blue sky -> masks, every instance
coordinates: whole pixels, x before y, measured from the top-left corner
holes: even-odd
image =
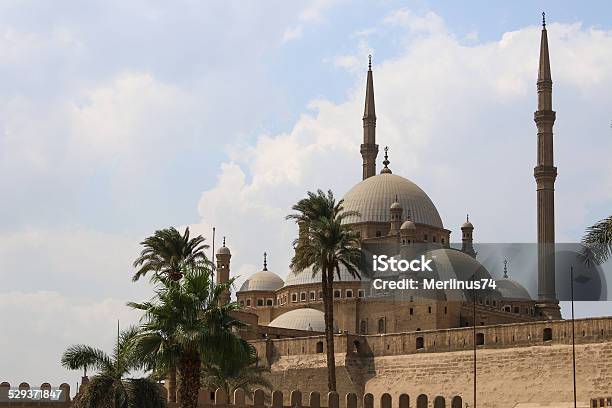
[[[57,367],[57,356],[68,342],[96,342],[114,329],[115,319],[132,322],[136,316],[124,308],[125,301],[150,297],[150,287],[129,282],[139,241],[160,227],[188,225],[209,238],[212,225],[225,236],[234,255],[231,273],[241,280],[261,267],[261,253],[268,250],[270,268],[285,277],[295,228],[283,220],[291,205],[309,189],[330,187],[340,196],[361,178],[359,147],[367,55],[373,53],[379,144],[389,145],[392,170],[415,181],[429,194],[455,238],[467,211],[476,227],[475,238],[481,242],[533,242],[535,238],[535,186],[532,173],[535,157],[535,83],[541,11],[547,11],[554,85],[556,161],[560,171],[557,186],[557,234],[559,241],[578,241],[585,227],[610,214],[612,203],[612,167],[610,163],[612,104],[612,27],[610,2],[512,2],[340,1],[201,2],[101,1],[4,2],[0,7],[0,188],[5,193],[0,208],[0,313],[10,325],[16,313],[46,312],[0,341],[0,349],[33,350],[39,337],[57,329],[48,339],[49,355],[34,355],[8,380],[20,382],[36,368],[39,376],[29,381],[57,381],[72,375]],[[583,315],[607,313],[605,307],[584,309]]]

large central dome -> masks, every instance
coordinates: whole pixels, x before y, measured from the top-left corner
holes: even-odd
[[[434,204],[425,192],[414,183],[407,179],[391,173],[382,173],[363,180],[352,188],[344,197],[344,209],[348,211],[358,211],[361,216],[346,217],[345,223],[352,223],[373,221],[380,222],[390,222],[389,208],[397,198],[404,211],[405,218],[410,210],[411,219],[415,222],[440,228],[444,227],[440,216]]]

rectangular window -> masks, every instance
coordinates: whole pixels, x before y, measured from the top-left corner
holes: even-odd
[[[262,299],[257,299],[257,306],[263,306],[264,304],[264,300]]]
[[[365,296],[365,290],[361,289],[359,290],[358,291],[358,297],[360,298],[364,298]]]
[[[352,298],[353,296],[353,291],[351,289],[347,289],[349,290],[346,290],[346,297],[348,298]]]
[[[316,293],[313,291],[311,291],[310,294],[310,300],[312,301],[316,300]]]
[[[306,292],[301,292],[300,295],[300,300],[302,301],[306,301]]]
[[[293,302],[297,302],[297,293],[292,293],[291,297],[292,301]]]

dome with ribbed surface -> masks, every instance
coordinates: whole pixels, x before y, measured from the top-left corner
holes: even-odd
[[[496,279],[496,288],[501,294],[504,298],[511,299],[532,300],[527,290],[521,284],[516,281],[512,279],[506,278]]]
[[[324,332],[325,330],[325,326],[324,313],[316,309],[308,308],[301,308],[297,309],[294,309],[279,316],[270,322],[268,326],[298,330]],[[339,331],[336,324],[334,321],[334,331]]]
[[[408,210],[412,220],[417,223],[443,228],[442,220],[434,204],[423,190],[410,180],[394,174],[383,173],[368,178],[355,185],[344,197],[344,209],[348,211],[357,211],[361,216],[352,216],[345,219],[345,223],[352,223],[372,221],[381,222],[390,222],[390,207],[397,199],[406,214]]]
[[[263,270],[254,274],[245,281],[240,288],[239,292],[250,291],[274,291],[284,286],[284,281],[280,277],[274,273],[266,270]]]

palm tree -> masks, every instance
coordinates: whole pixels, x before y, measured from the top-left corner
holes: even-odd
[[[583,259],[587,264],[601,264],[607,261],[612,255],[612,216],[611,216],[598,222],[586,230],[586,233],[582,240],[582,244],[584,245],[584,249],[582,253]]]
[[[292,272],[298,273],[311,267],[314,276],[320,273],[322,285],[327,352],[328,384],[329,391],[336,391],[335,361],[334,356],[333,301],[333,284],[335,272],[340,279],[340,265],[342,264],[353,277],[361,278],[360,269],[362,262],[362,255],[357,235],[342,222],[347,217],[360,214],[352,211],[345,211],[343,207],[343,200],[336,202],[331,190],[326,193],[318,189],[317,193],[308,192],[306,197],[292,207],[296,213],[288,215],[286,219],[292,219],[296,221],[303,231],[303,235],[294,241],[295,253],[291,262]]]
[[[125,378],[131,371],[143,368],[143,363],[134,354],[130,344],[138,332],[137,327],[131,327],[122,331],[119,336],[112,355],[108,355],[102,350],[86,345],[72,345],[63,354],[61,358],[61,364],[68,369],[85,369],[91,368],[98,370],[98,374],[94,376],[77,396],[72,404],[72,408],[162,408],[166,406],[165,399],[158,384],[150,378]]]
[[[226,359],[220,359],[215,356],[211,358],[205,358],[202,368],[202,386],[208,389],[215,390],[219,388],[225,390],[226,395],[230,395],[238,388],[242,389],[248,394],[252,394],[256,388],[260,388],[270,390],[272,386],[270,382],[265,378],[264,373],[269,372],[267,368],[259,365],[257,356],[253,347],[245,341],[245,346],[249,351],[246,357],[236,356]]]
[[[201,370],[203,357],[213,355],[220,360],[249,355],[244,343],[236,334],[237,329],[243,325],[229,314],[240,307],[235,301],[225,304],[221,301],[222,294],[232,286],[233,281],[216,285],[212,283],[212,273],[208,263],[201,262],[193,266],[183,266],[181,270],[183,277],[179,282],[168,278],[159,278],[162,285],[158,287],[156,297],[153,301],[141,303],[128,303],[130,307],[144,311],[143,321],[140,332],[134,339],[134,347],[138,356],[145,361],[152,361],[150,368],[162,370],[176,365],[180,375],[179,390],[180,403],[182,408],[196,408],[201,381]]]
[[[189,227],[186,227],[185,232],[181,235],[179,231],[173,227],[156,231],[153,236],[146,238],[141,244],[144,248],[137,259],[133,262],[134,267],[140,267],[131,280],[136,281],[141,277],[150,272],[154,272],[153,281],[162,276],[166,276],[173,280],[178,281],[181,277],[181,270],[183,266],[192,266],[202,261],[209,262],[203,252],[210,247],[204,243],[205,239],[199,235],[194,238],[190,239],[190,234]]]
[[[152,280],[157,280],[163,277],[167,277],[175,281],[181,278],[181,267],[186,266],[192,266],[200,262],[209,262],[203,252],[210,247],[204,243],[205,239],[199,235],[190,239],[189,227],[187,227],[182,235],[173,227],[156,231],[153,235],[147,238],[141,243],[144,247],[139,256],[134,262],[134,267],[139,267],[132,279],[136,281],[150,272],[154,273]],[[176,402],[176,368],[171,365],[164,370],[167,374],[169,401]]]

